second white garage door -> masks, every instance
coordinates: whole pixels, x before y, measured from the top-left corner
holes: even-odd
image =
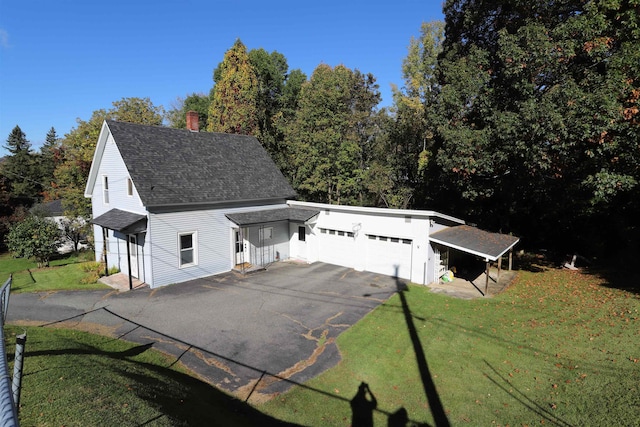
[[[366,270],[372,272],[407,279],[411,280],[412,252],[412,240],[396,237],[372,235],[368,234],[366,244]]]

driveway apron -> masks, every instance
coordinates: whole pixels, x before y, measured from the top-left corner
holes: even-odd
[[[319,263],[312,265],[282,262],[272,265],[268,270],[245,276],[232,272],[155,289],[142,289],[121,293],[114,291],[82,291],[11,295],[8,317],[10,323],[70,327],[113,336],[141,344],[153,343],[153,347],[170,355],[190,369],[204,380],[245,400],[260,401],[287,390],[292,384],[301,383],[335,365],[341,359],[334,338],[396,292],[397,281],[390,277]]]

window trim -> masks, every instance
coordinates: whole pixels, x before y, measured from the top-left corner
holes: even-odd
[[[177,244],[178,266],[180,269],[194,266],[198,265],[198,236],[197,231],[190,231],[186,232],[179,232],[177,235]],[[187,236],[192,235],[192,247],[190,248],[193,252],[193,262],[189,263],[182,264],[182,255],[183,251],[188,250],[181,247],[181,236]]]
[[[273,227],[264,227],[259,229],[259,239],[262,241],[272,240],[273,238]]]

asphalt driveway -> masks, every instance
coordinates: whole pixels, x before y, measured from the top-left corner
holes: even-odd
[[[148,344],[175,357],[206,381],[237,395],[240,399],[263,400],[278,392],[284,391],[294,383],[301,383],[338,363],[340,356],[334,341],[337,336],[393,294],[398,287],[394,278],[321,263],[311,265],[283,262],[272,265],[269,270],[244,276],[232,272],[156,289],[140,289],[123,293],[115,291],[59,292],[35,294],[17,294],[11,296],[7,320],[11,323],[71,327],[109,335],[142,344]]]

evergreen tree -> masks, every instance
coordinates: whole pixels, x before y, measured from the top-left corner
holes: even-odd
[[[38,170],[39,180],[42,184],[45,192],[45,198],[47,197],[51,198],[55,191],[52,191],[54,180],[54,172],[57,164],[60,160],[60,141],[54,127],[51,127],[46,136],[45,142],[41,148],[38,160]]]
[[[259,137],[258,112],[257,106],[259,86],[257,76],[250,62],[245,45],[238,39],[231,48],[226,52],[223,60],[214,72],[215,85],[212,89],[207,131],[233,133],[252,135]]]
[[[9,182],[11,197],[18,198],[25,204],[29,206],[35,202],[40,195],[42,189],[36,167],[35,156],[31,149],[31,145],[26,136],[19,126],[15,126],[7,139],[7,143],[4,147],[10,153],[2,165],[2,174],[6,177]]]

